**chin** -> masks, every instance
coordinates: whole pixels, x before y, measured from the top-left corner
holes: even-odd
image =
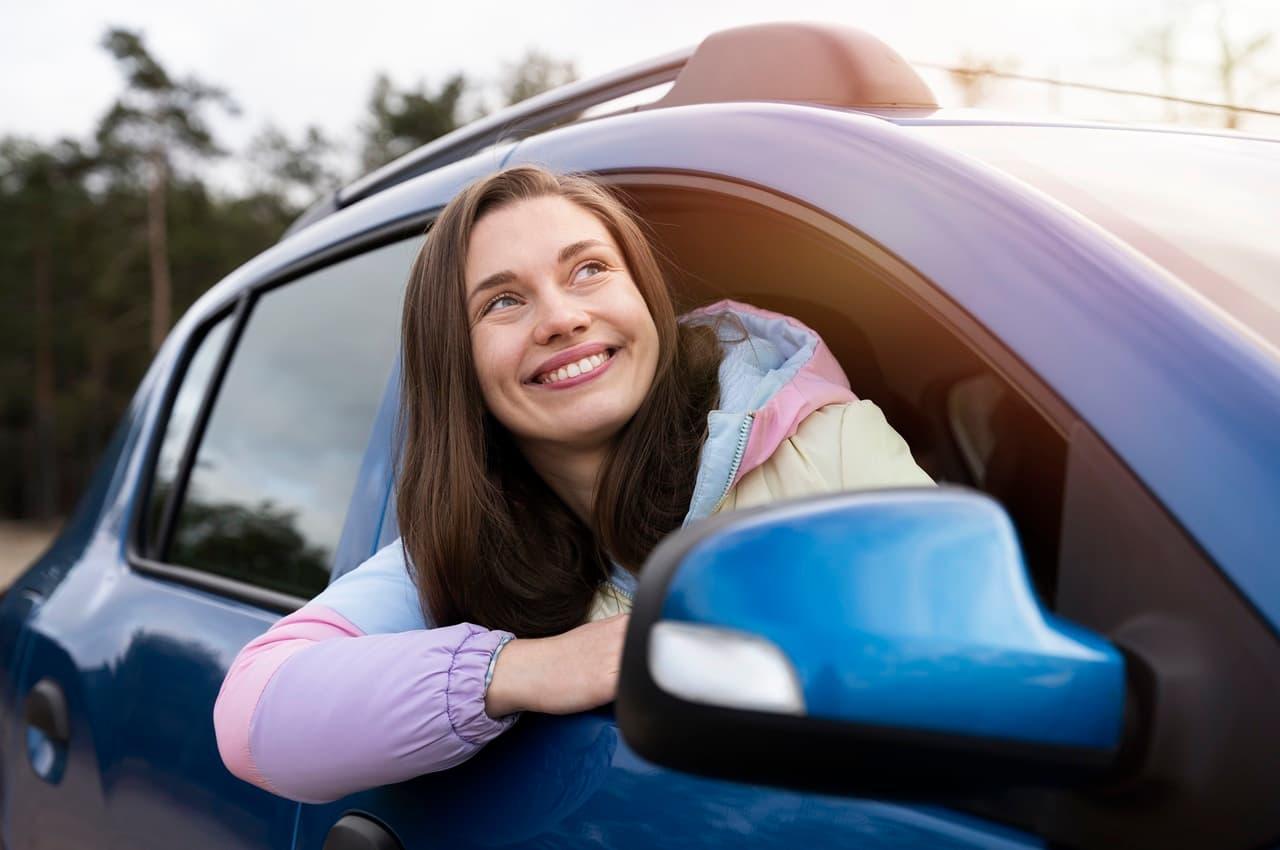
[[[546,444],[551,444],[567,448],[593,448],[607,443],[616,437],[634,414],[620,415],[615,412],[608,415],[579,415],[574,411],[570,411],[571,426],[566,428],[563,424],[553,429],[548,428],[537,434],[527,435],[530,439]]]

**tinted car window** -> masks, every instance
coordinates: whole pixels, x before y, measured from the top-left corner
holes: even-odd
[[[199,406],[205,394],[219,355],[224,346],[232,321],[231,317],[224,317],[208,330],[192,356],[171,409],[157,461],[149,500],[146,529],[147,553],[152,556],[159,551],[162,520],[164,507],[172,491],[179,464],[194,425]]]
[[[394,244],[337,264],[261,295],[253,308],[214,405],[179,512],[167,561],[307,598],[324,588],[358,470],[398,343],[401,299],[407,272],[419,244],[417,239]]]

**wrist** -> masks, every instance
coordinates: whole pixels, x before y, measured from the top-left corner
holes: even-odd
[[[531,641],[527,640],[512,639],[504,642],[496,649],[489,673],[487,686],[485,692],[485,713],[492,718],[498,718],[527,709],[523,690],[521,672],[523,665],[522,660]]]
[[[503,633],[491,654],[484,680],[484,687],[487,690],[492,680],[498,657],[507,643],[514,639],[514,635],[507,633]]]

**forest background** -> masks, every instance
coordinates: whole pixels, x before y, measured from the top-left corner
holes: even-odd
[[[12,135],[0,136],[0,338],[0,517],[34,521],[38,526],[16,545],[23,546],[71,510],[144,372],[172,324],[210,285],[276,241],[306,207],[337,187],[490,111],[466,76],[457,73],[437,85],[398,86],[385,75],[377,75],[351,152],[313,126],[294,138],[272,125],[264,126],[240,155],[248,161],[250,178],[239,190],[210,182],[209,165],[231,154],[212,130],[214,112],[236,112],[235,96],[208,80],[175,77],[155,59],[140,32],[115,27],[103,35],[101,46],[114,58],[123,86],[88,138],[64,138],[45,144]],[[577,78],[574,65],[533,50],[504,68],[496,94],[502,107]]]

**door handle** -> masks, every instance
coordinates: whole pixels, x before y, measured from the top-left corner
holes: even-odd
[[[28,693],[24,706],[25,732],[28,757],[32,768],[39,777],[53,784],[58,784],[65,769],[69,738],[69,720],[66,699],[61,687],[52,679],[46,678],[39,681]]]
[[[386,827],[374,820],[361,814],[349,813],[343,816],[330,830],[325,840],[322,850],[403,850],[402,844]]]
[[[46,678],[39,681],[28,694],[25,707],[25,720],[28,725],[41,732],[54,743],[66,746],[69,740],[69,723],[65,696],[60,686],[52,679]]]

